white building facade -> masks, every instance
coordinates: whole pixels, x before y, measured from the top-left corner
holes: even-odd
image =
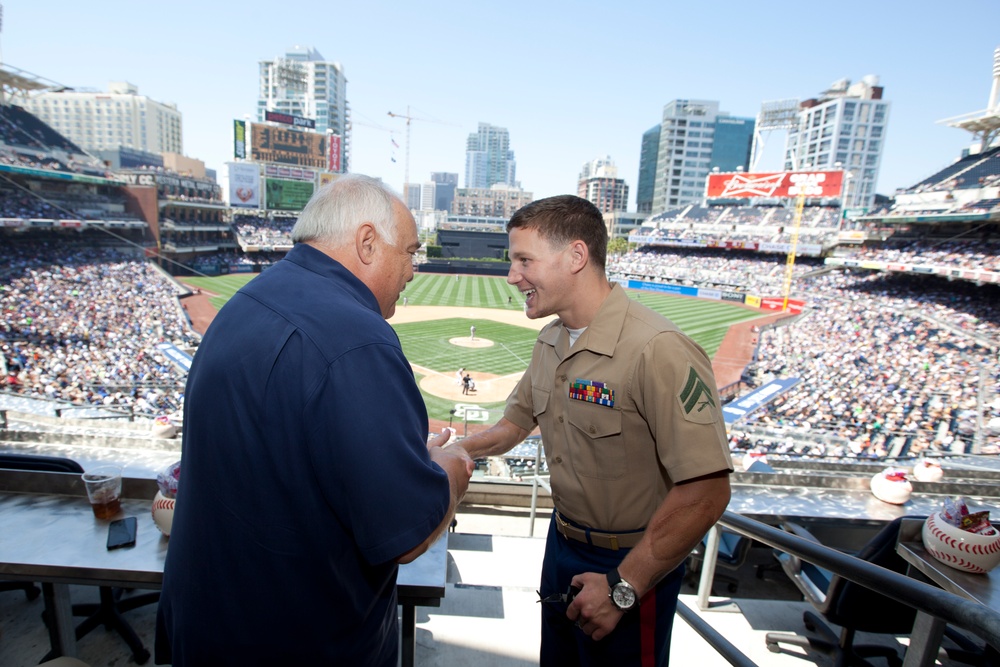
[[[578,196],[592,202],[603,213],[609,213],[627,210],[629,189],[624,180],[619,178],[616,166],[609,156],[584,163],[578,181]]]
[[[850,207],[870,207],[874,199],[889,117],[890,103],[883,99],[883,89],[877,76],[871,75],[852,85],[846,78],[836,82],[817,98],[801,101],[797,126],[789,130],[785,148],[784,169],[788,171],[814,169],[844,169],[847,177],[844,195],[844,205]]]
[[[28,98],[24,105],[27,110],[86,151],[92,153],[108,150],[116,150],[123,147],[153,153],[174,153],[183,154],[182,115],[174,104],[157,102],[139,93],[137,87],[127,82],[110,82],[107,92],[65,90],[57,92],[42,92]]]
[[[341,171],[348,172],[350,164],[350,109],[346,94],[347,80],[341,63],[326,61],[316,49],[294,46],[279,58],[259,61],[259,84],[257,120],[263,123],[266,111],[273,111],[316,120],[315,131],[341,136]]]
[[[673,208],[702,203],[707,176],[714,165],[730,171],[740,164],[749,164],[750,140],[752,136],[752,119],[732,119],[751,123],[746,131],[733,136],[730,132],[717,144],[717,120],[731,118],[728,112],[720,111],[718,101],[677,99],[664,106],[660,128],[651,211],[657,213]],[[720,145],[728,142],[738,142],[737,150],[729,150],[735,147]],[[649,169],[650,156],[640,167]],[[742,159],[732,156],[743,151]]]

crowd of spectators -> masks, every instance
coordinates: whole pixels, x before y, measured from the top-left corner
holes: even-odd
[[[241,241],[241,245],[268,246],[292,246],[291,232],[297,218],[293,217],[259,216],[240,214],[234,216],[232,226]]]
[[[1000,242],[955,240],[934,242],[922,240],[891,243],[881,246],[871,246],[859,247],[848,256],[853,259],[920,265],[943,266],[994,271],[1000,271]]]
[[[58,220],[138,220],[136,215],[125,212],[124,197],[114,192],[99,194],[95,191],[69,192],[71,191],[34,193],[11,187],[0,187],[0,218]]]
[[[44,200],[32,194],[10,188],[1,188],[0,193],[0,218],[27,219],[71,219],[77,216],[66,212]]]
[[[155,345],[164,341],[183,347],[194,345],[197,339],[179,305],[180,287],[149,263],[129,250],[86,247],[66,243],[13,241],[0,236],[0,256],[4,270],[0,274],[0,309],[3,313],[0,346],[4,389],[29,396],[126,409],[151,416],[178,412],[183,398],[183,376]]]
[[[104,177],[108,175],[107,169],[101,162],[85,153],[74,143],[22,108],[15,105],[0,104],[0,163],[37,169],[80,173]]]
[[[800,382],[773,402],[749,416],[745,423],[801,433],[826,433],[848,444],[849,453],[857,456],[918,455],[928,452],[971,451],[975,430],[975,415],[984,408],[986,423],[1000,415],[1000,360],[1000,294],[995,286],[976,287],[968,283],[950,283],[931,277],[908,275],[834,272],[800,282],[799,289],[811,295],[808,313],[792,325],[761,332],[756,358],[746,374],[758,385],[777,377],[798,377]],[[983,453],[1000,453],[1000,431],[987,433]]]
[[[162,237],[162,244],[166,250],[168,246],[175,248],[178,253],[183,249],[208,246],[231,245],[235,242],[230,233],[197,231],[197,232],[164,231]]]
[[[787,255],[764,254],[751,251],[702,248],[669,248],[645,246],[619,256],[608,256],[607,271],[614,280],[630,279],[677,283],[690,286],[728,288],[757,294],[778,293],[783,289],[787,266]],[[822,267],[822,259],[802,257],[798,259],[793,268],[793,278]]]
[[[170,206],[166,206],[162,212],[162,219],[167,222],[177,225],[184,226],[228,226],[221,210],[213,210]]]

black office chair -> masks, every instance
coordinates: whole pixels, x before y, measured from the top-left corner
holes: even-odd
[[[140,595],[121,600],[126,589],[101,586],[99,590],[100,603],[73,604],[72,608],[74,616],[87,616],[74,630],[77,641],[99,625],[104,625],[105,629],[117,631],[129,647],[137,664],[144,664],[151,655],[128,622],[122,617],[123,613],[148,604],[156,603],[160,596],[159,591]],[[39,472],[57,472],[83,474],[84,469],[78,462],[67,458],[28,454],[14,454],[0,453],[0,468]],[[0,590],[4,590],[5,585],[20,586],[20,582],[0,582]],[[51,659],[55,656],[50,652],[43,660]],[[30,598],[38,596],[37,592],[33,594],[26,592]],[[48,625],[47,613],[42,615]]]
[[[852,665],[872,665],[865,658],[882,657],[893,667],[903,665],[897,649],[888,645],[858,645],[853,642],[858,631],[894,635],[909,635],[916,613],[913,608],[882,594],[850,581],[787,553],[779,552],[778,558],[787,574],[823,618],[808,610],[802,615],[805,628],[822,636],[811,636],[777,633],[768,633],[765,640],[770,651],[781,652],[780,644],[787,644],[821,652],[831,657],[835,666]],[[858,558],[901,574],[906,574],[907,563],[895,552],[901,519],[897,518],[882,529],[857,554]],[[820,543],[815,537],[800,525],[788,523],[782,527],[795,535]],[[842,627],[839,637],[822,619]]]
[[[730,594],[737,593],[739,578],[718,571],[719,567],[733,571],[738,570],[746,561],[753,542],[752,539],[726,529],[721,529],[720,538],[717,554],[716,569],[713,578],[713,585],[717,580],[726,583]],[[704,559],[707,538],[706,534],[688,557],[685,578],[688,584],[697,587],[699,583],[700,572]]]

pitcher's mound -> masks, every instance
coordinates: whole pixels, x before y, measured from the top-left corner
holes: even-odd
[[[449,343],[455,345],[468,348],[484,348],[494,346],[494,341],[488,339],[478,338],[472,339],[468,337],[457,337],[449,339]]]

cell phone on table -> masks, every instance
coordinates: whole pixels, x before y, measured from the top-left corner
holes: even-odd
[[[125,517],[125,518],[112,521],[109,526],[107,542],[107,549],[110,550],[121,548],[134,546],[136,542],[137,524],[137,517]]]

